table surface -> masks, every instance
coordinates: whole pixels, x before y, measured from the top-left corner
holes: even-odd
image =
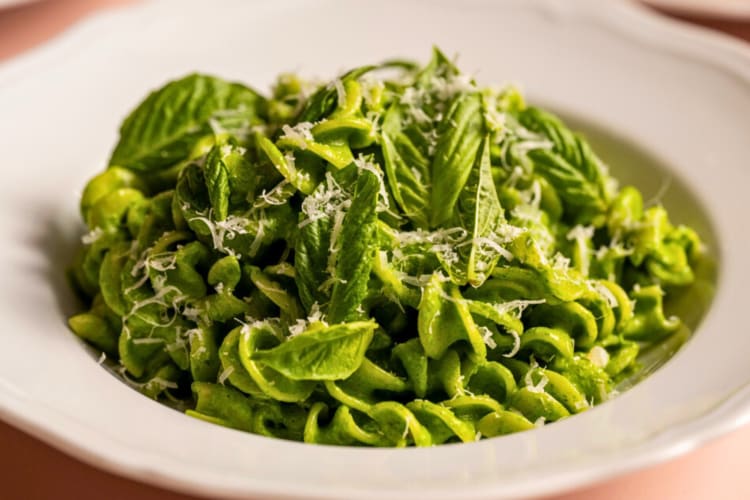
[[[547,500],[589,500],[606,498],[612,500],[628,499],[653,500],[671,499],[700,500],[711,498],[732,500],[750,498],[750,474],[746,473],[744,465],[750,458],[750,427],[746,427],[671,462],[616,478],[588,488],[560,496],[551,497]],[[86,498],[185,500],[193,498],[116,476],[77,461],[9,425],[0,422],[0,477],[3,491],[0,496],[10,499]],[[27,1],[21,5],[0,10],[0,62],[34,47],[62,32],[84,16],[99,9],[133,2],[133,0],[55,0]],[[671,12],[674,16],[737,36],[750,42],[750,20],[742,21],[702,18]]]

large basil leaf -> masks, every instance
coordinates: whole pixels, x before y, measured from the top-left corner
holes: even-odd
[[[367,286],[376,248],[377,203],[379,190],[378,180],[372,172],[363,170],[350,180],[346,178],[357,173],[353,166],[339,173],[337,181],[329,174],[325,182],[320,184],[310,200],[319,200],[309,204],[309,209],[303,207],[295,250],[295,279],[303,305],[309,311],[314,303],[327,306],[328,322],[335,323],[354,320],[359,316],[358,310],[367,293]],[[347,189],[348,184],[354,186]]]
[[[520,113],[519,118],[522,125],[533,132],[540,133],[552,142],[553,146],[552,150],[540,149],[530,150],[528,154],[534,165],[535,171],[541,175],[556,189],[559,196],[565,204],[570,219],[582,223],[589,222],[591,217],[605,212],[612,196],[607,183],[608,176],[601,160],[595,155],[586,141],[581,137],[570,130],[556,117],[552,114],[534,107],[528,107]]]
[[[357,312],[368,292],[368,283],[376,249],[375,241],[377,216],[376,209],[379,190],[378,181],[374,174],[368,171],[363,171],[358,178],[351,206],[346,214],[336,250],[337,257],[335,276],[336,280],[333,286],[327,320],[332,323],[351,321],[362,315]]]
[[[437,50],[433,61],[417,76],[417,80],[408,97],[392,104],[386,113],[382,129],[382,144],[388,182],[396,202],[415,225],[422,228],[439,226],[450,218],[460,192],[468,177],[485,133],[485,128],[481,97],[471,84],[456,79],[456,68]]]
[[[330,234],[332,222],[329,217],[324,217],[304,225],[297,234],[294,259],[295,273],[295,279],[300,299],[306,311],[310,311],[314,303],[322,304],[326,302],[326,295],[319,287],[327,278],[326,268],[330,243]],[[323,189],[322,185],[317,189]]]
[[[251,358],[255,361],[266,365],[293,380],[342,380],[354,373],[363,361],[365,352],[370,343],[377,324],[371,321],[365,321],[322,327],[317,325],[268,350],[258,350],[252,353]]]
[[[252,90],[239,83],[231,83],[209,75],[193,74],[179,80],[173,81],[153,92],[126,118],[120,130],[120,139],[113,152],[109,163],[134,170],[154,172],[168,167],[188,157],[191,151],[200,138],[212,132],[212,125],[231,132],[261,123],[266,103],[264,98]]]
[[[476,93],[458,95],[450,110],[438,128],[438,141],[431,167],[431,177],[432,187],[430,205],[432,227],[442,225],[450,218],[459,195],[469,176],[482,143],[485,128],[480,94]]]
[[[466,229],[470,239],[457,247],[458,262],[445,264],[454,281],[463,284],[467,282],[476,287],[481,285],[490,275],[500,255],[493,247],[500,244],[497,237],[498,227],[505,222],[493,180],[490,163],[490,151],[489,139],[486,138],[465,185],[459,194],[454,213],[449,225]]]
[[[410,140],[409,136],[399,130],[403,119],[402,112],[397,105],[393,105],[386,114],[382,132],[383,148],[388,181],[395,200],[408,218],[419,227],[425,228],[429,226],[429,210],[430,196],[428,188],[431,176],[429,158]]]

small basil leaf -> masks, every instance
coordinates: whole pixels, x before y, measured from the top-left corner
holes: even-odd
[[[229,207],[229,172],[224,162],[221,157],[221,146],[214,146],[207,156],[204,174],[207,190],[213,213],[214,218],[219,221],[226,219]]]

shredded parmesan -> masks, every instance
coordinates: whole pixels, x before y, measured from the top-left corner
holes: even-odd
[[[436,77],[430,81],[438,99],[442,101],[447,101],[451,99],[457,94],[463,92],[470,92],[476,89],[471,75],[462,73],[451,75],[446,78]]]
[[[497,343],[493,338],[493,333],[490,329],[485,326],[479,326],[479,329],[482,334],[483,341],[490,349],[494,349],[497,347]]]
[[[155,384],[159,386],[163,389],[175,389],[179,386],[176,383],[159,377],[155,377],[150,380],[146,384]]]
[[[603,347],[599,346],[594,346],[587,355],[587,358],[595,365],[601,368],[605,368],[609,361],[610,356],[608,352]]]
[[[333,86],[335,87],[337,94],[337,103],[340,108],[344,108],[346,105],[347,96],[342,80],[336,77],[333,82]]]
[[[81,237],[81,242],[85,245],[90,245],[97,241],[104,235],[104,230],[100,227],[96,227]]]
[[[524,380],[525,380],[526,387],[529,391],[537,393],[542,393],[549,381],[548,377],[543,374],[536,384],[533,383],[532,376],[533,369],[530,369],[527,373]]]
[[[284,190],[288,183],[289,182],[285,179],[268,192],[264,188],[258,196],[253,205],[254,208],[264,208],[267,206],[276,206],[285,204],[288,200],[288,196],[285,195]],[[294,160],[294,156],[288,154],[292,161]]]
[[[218,378],[218,383],[222,385],[224,385],[226,380],[231,376],[234,371],[234,367],[232,366],[227,366],[221,373]]]
[[[593,237],[594,233],[594,226],[586,226],[576,225],[566,234],[566,239],[570,240],[583,241],[589,240]]]
[[[144,344],[160,344],[165,342],[165,340],[161,338],[157,338],[145,337],[143,338],[136,338],[132,340],[132,343],[137,345]]]
[[[248,250],[249,257],[255,257],[261,246],[265,235],[265,229],[267,221],[265,216],[265,212],[261,210],[258,220],[257,228],[255,236]]]
[[[515,310],[518,318],[520,318],[523,312],[528,306],[545,303],[546,299],[538,299],[528,300],[519,299],[490,305],[500,314],[504,314]]]
[[[588,281],[588,283],[591,288],[608,302],[609,307],[614,308],[618,307],[619,304],[616,297],[609,288],[600,282],[595,280]]]
[[[212,245],[215,250],[239,258],[239,256],[233,249],[225,247],[225,240],[233,240],[237,235],[249,233],[247,228],[253,222],[244,217],[234,215],[230,215],[225,219],[221,221],[212,220],[212,209],[205,215],[198,215],[190,219],[189,222],[199,221],[205,225],[210,234],[212,241]]]
[[[306,319],[297,319],[294,325],[289,326],[289,337],[293,337],[302,333],[312,324],[316,323],[321,324],[324,326],[328,326],[323,313],[320,308],[319,304],[316,302],[311,305],[310,313]]]
[[[306,218],[299,223],[297,227],[303,227],[318,220],[329,217],[338,212],[349,208],[351,201],[329,172],[325,176],[325,189],[316,189],[312,195],[306,197],[302,203],[301,209]]]
[[[377,206],[377,211],[381,212],[390,210],[389,199],[384,179],[384,174],[380,167],[367,158],[365,158],[361,153],[353,162],[358,169],[371,172],[377,179],[379,186],[379,190]]]
[[[516,331],[510,330],[509,332],[513,337],[514,341],[514,345],[511,351],[507,353],[503,354],[503,357],[510,358],[514,357],[518,353],[520,349],[521,343],[520,335]]]
[[[301,149],[303,150],[307,149],[307,145],[308,141],[315,141],[311,131],[313,124],[310,122],[301,122],[293,126],[287,125],[283,125],[282,130],[283,134],[282,137],[291,141]]]

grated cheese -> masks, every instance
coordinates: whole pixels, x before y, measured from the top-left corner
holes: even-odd
[[[284,192],[284,188],[290,183],[285,179],[267,192],[264,188],[258,196],[253,205],[253,208],[264,208],[267,206],[272,206],[285,205],[288,199]],[[294,162],[294,157],[290,154],[286,154]],[[288,158],[286,162],[290,162]]]
[[[524,310],[531,305],[542,304],[547,301],[544,299],[534,299],[530,300],[518,299],[505,302],[491,304],[494,309],[500,314],[504,314],[509,312],[515,310],[518,318],[520,318]]]
[[[599,346],[593,346],[589,352],[586,357],[595,365],[601,368],[605,368],[609,361],[610,356],[608,352],[603,347]]]
[[[390,208],[389,198],[385,184],[383,170],[369,159],[360,154],[353,162],[358,169],[370,172],[376,177],[379,185],[379,190],[377,207],[376,211],[381,212],[388,211]]]
[[[160,338],[157,338],[145,337],[143,338],[138,338],[132,339],[132,343],[137,345],[144,344],[160,344],[165,342],[165,340]]]
[[[85,245],[90,245],[97,241],[104,235],[104,230],[100,227],[96,227],[81,237],[81,242]]]
[[[231,376],[234,371],[234,367],[232,366],[227,366],[221,373],[218,378],[218,383],[222,385],[224,385],[226,380]]]
[[[303,150],[307,149],[307,141],[315,141],[311,131],[314,123],[308,122],[301,122],[293,126],[287,125],[283,125],[282,130],[283,134],[282,137],[291,141],[301,149]]]
[[[306,218],[301,221],[298,225],[299,229],[318,220],[331,216],[335,213],[342,210],[348,209],[351,204],[351,200],[347,198],[343,190],[328,171],[325,178],[325,189],[316,189],[312,195],[306,197],[302,203],[301,209]]]
[[[216,251],[239,258],[240,256],[232,249],[225,246],[224,240],[233,240],[237,235],[244,234],[248,234],[247,228],[253,222],[245,217],[234,215],[230,215],[221,221],[212,220],[213,209],[209,209],[208,214],[192,217],[188,222],[198,221],[203,223],[209,232],[212,240],[212,246]]]
[[[597,293],[606,300],[610,308],[615,308],[619,306],[616,296],[604,285],[600,282],[595,280],[591,280],[586,283]]]
[[[510,352],[502,355],[503,357],[510,358],[514,357],[519,351],[521,345],[521,341],[519,333],[513,330],[509,330],[509,332],[513,337],[514,341],[514,345]]]
[[[494,349],[498,346],[496,342],[493,338],[493,333],[488,327],[484,326],[478,326],[479,330],[482,334],[483,341],[490,349]]]
[[[338,77],[332,82],[337,94],[337,103],[340,108],[344,108],[346,105],[347,96],[346,91],[342,82]]]

